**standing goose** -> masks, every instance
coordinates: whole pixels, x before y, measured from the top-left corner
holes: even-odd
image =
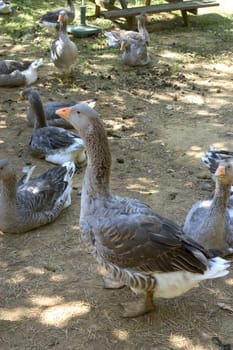
[[[75,17],[75,9],[74,4],[72,0],[67,0],[67,8],[63,8],[57,9],[50,11],[46,12],[44,15],[43,14],[39,20],[39,24],[40,23],[47,27],[51,27],[56,28],[57,26],[58,18],[61,11],[66,11],[67,15],[67,23],[72,23]]]
[[[132,40],[130,39],[137,40],[144,40],[147,46],[148,45],[150,41],[149,34],[146,28],[147,15],[144,11],[139,17],[137,22],[138,26],[138,32],[134,31],[121,30],[115,31],[106,32],[104,33],[107,38],[108,38],[109,42],[109,47],[111,47],[116,48],[121,46],[121,42],[125,40]]]
[[[80,227],[83,238],[94,248],[98,262],[103,265],[115,281],[127,285],[135,292],[144,295],[140,301],[130,303],[125,306],[124,317],[133,317],[141,315],[154,309],[153,297],[171,298],[183,294],[203,280],[225,276],[228,272],[229,262],[219,257],[211,258],[206,250],[192,240],[185,237],[182,230],[173,222],[155,213],[144,203],[134,199],[112,195],[110,188],[111,156],[107,137],[102,123],[97,112],[85,104],[81,103],[74,106],[58,110],[57,114],[68,120],[80,134],[85,143],[87,154],[87,166],[83,182],[81,202],[80,221]]]
[[[215,178],[214,174],[221,160],[228,159],[233,157],[233,151],[225,150],[217,150],[214,146],[210,146],[210,148],[202,159],[203,163],[207,166],[209,170],[213,175],[213,179],[215,182]],[[228,200],[228,207],[230,215],[233,221],[233,186],[232,184],[231,189],[230,196]]]
[[[85,147],[82,139],[77,134],[59,127],[48,126],[46,120],[40,96],[37,90],[27,88],[20,94],[20,99],[24,100],[28,99],[35,118],[34,129],[29,144],[29,149],[33,155],[39,158],[44,158],[49,162],[56,164],[62,164],[67,161],[73,161],[77,165],[81,165],[85,163],[86,159]]]
[[[68,17],[66,11],[61,11],[59,14],[58,21],[60,24],[58,35],[58,38],[52,42],[51,49],[51,59],[55,66],[61,71],[65,78],[69,76],[72,72],[72,66],[75,62],[78,54],[77,48],[75,43],[69,39],[67,32],[67,25]]]
[[[230,246],[233,246],[233,226],[232,211],[227,207],[231,191],[231,187],[233,183],[233,158],[228,158],[230,159],[221,160],[218,165],[214,175],[215,177],[215,190],[213,195],[210,199],[197,201],[189,211],[185,220],[184,227],[183,229],[186,235],[197,241],[207,249],[215,249],[220,251],[223,256],[226,255],[231,254],[233,250]]]
[[[55,220],[64,208],[68,207],[71,203],[72,179],[75,169],[74,163],[68,162],[61,166],[57,166],[38,176],[34,179],[22,182],[17,186],[16,174],[12,164],[6,160],[0,160],[0,179],[2,183],[0,197],[0,230],[4,232],[13,233],[21,233],[26,232],[46,224],[50,223]]]

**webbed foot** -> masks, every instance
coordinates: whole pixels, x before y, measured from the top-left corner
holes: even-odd
[[[122,305],[124,309],[123,317],[137,317],[145,314],[154,310],[155,308],[155,306],[153,300],[153,291],[149,291],[151,292],[147,292],[146,296],[141,298],[137,301],[123,304]]]

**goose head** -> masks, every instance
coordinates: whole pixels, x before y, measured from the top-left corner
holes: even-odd
[[[78,132],[81,138],[85,139],[86,133],[92,126],[95,118],[99,119],[100,114],[87,104],[87,103],[82,102],[70,107],[67,107],[56,110],[56,114],[66,120],[73,125],[73,126]]]
[[[41,58],[37,60],[36,60],[33,62],[31,64],[27,69],[21,72],[25,77],[26,79],[26,85],[29,85],[33,83],[37,80],[37,70],[43,63],[43,59]]]
[[[60,24],[61,26],[62,24],[65,25],[67,24],[69,19],[68,16],[67,11],[63,10],[62,9],[59,13],[58,20],[57,20]]]
[[[215,177],[224,185],[231,185],[233,182],[233,158],[227,158],[224,160],[219,162],[219,164],[215,173]]]
[[[34,128],[43,127],[47,126],[47,123],[44,111],[42,102],[38,90],[29,88],[26,88],[20,93],[19,100],[23,101],[28,100],[32,110],[35,119],[34,122]]]

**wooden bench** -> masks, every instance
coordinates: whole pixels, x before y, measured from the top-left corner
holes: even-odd
[[[194,1],[170,0],[165,0],[170,3],[166,3],[157,5],[150,5],[150,0],[146,0],[146,6],[143,6],[127,8],[125,1],[121,0],[122,9],[112,9],[105,11],[101,11],[100,13],[104,18],[113,20],[121,17],[126,18],[127,22],[129,28],[133,28],[135,24],[135,17],[143,12],[149,13],[147,14],[153,13],[168,12],[180,10],[181,11],[185,26],[188,26],[189,24],[187,12],[191,12],[197,15],[197,9],[202,8],[214,6],[220,6],[215,0],[198,0]],[[114,6],[114,1],[112,1],[112,6]]]

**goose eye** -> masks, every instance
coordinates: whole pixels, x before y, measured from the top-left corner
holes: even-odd
[[[80,111],[77,110],[76,113],[79,114],[80,114]]]

